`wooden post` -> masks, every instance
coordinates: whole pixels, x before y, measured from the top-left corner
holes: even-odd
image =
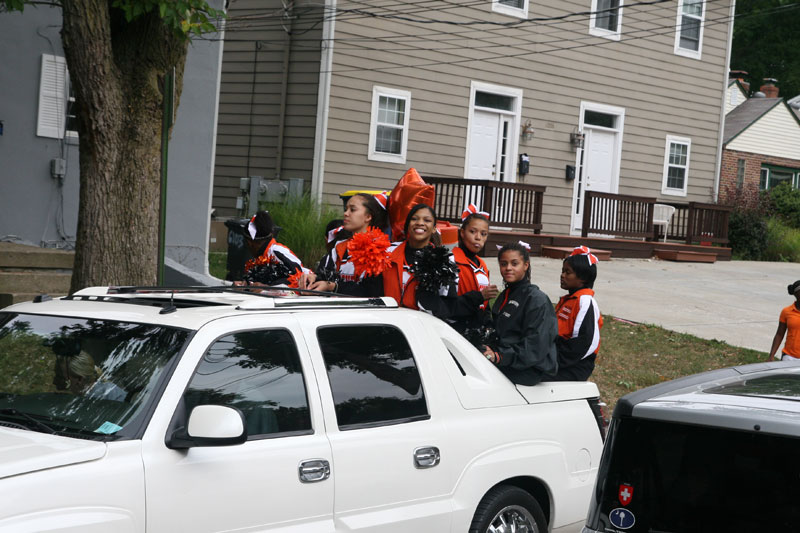
[[[583,217],[581,235],[584,238],[588,236],[588,228],[590,223],[591,217],[592,201],[593,193],[590,191],[584,191]]]

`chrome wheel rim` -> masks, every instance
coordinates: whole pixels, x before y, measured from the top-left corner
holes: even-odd
[[[514,505],[510,505],[500,510],[491,521],[485,533],[538,533],[538,531],[535,520],[530,512],[522,506]]]

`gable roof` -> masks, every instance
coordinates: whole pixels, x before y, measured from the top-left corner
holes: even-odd
[[[727,144],[774,107],[782,102],[783,98],[750,98],[735,108],[726,115],[725,120],[723,140],[723,145]]]

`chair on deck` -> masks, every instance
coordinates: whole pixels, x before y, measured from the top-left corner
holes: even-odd
[[[662,241],[666,241],[667,234],[671,219],[676,209],[675,207],[669,205],[657,203],[653,205],[653,226],[663,226],[663,233],[664,237]]]

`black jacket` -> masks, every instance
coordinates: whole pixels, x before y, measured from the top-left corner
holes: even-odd
[[[526,280],[522,280],[507,287],[495,300],[492,310],[492,315],[498,339],[497,346],[493,347],[501,356],[498,366],[515,384],[533,385],[541,381],[544,375],[555,374],[557,370],[557,356],[555,341],[558,334],[558,326],[553,306],[548,297],[535,285]]]

